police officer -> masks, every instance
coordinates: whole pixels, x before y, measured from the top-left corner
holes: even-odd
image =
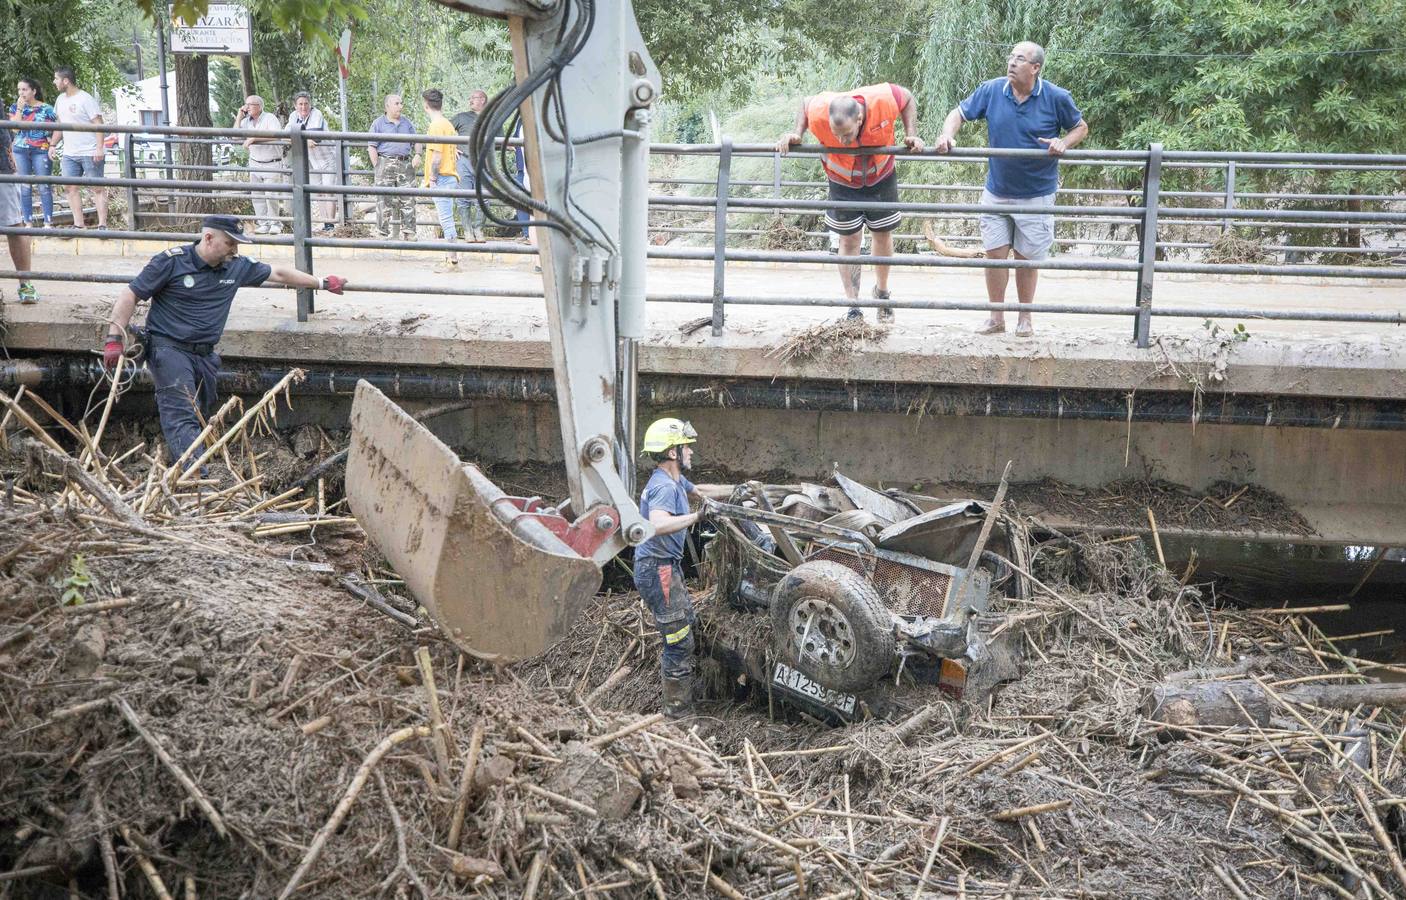
[[[702,497],[683,473],[690,469],[697,433],[689,423],[675,418],[661,418],[650,425],[644,434],[643,449],[657,464],[642,493],[639,512],[655,527],[655,534],[635,549],[634,582],[653,617],[663,639],[661,658],[664,712],[675,718],[691,711],[693,695],[693,634],[694,611],[681,568],[686,530],[697,522],[702,512],[689,513],[689,498],[704,502]]]
[[[320,279],[290,267],[270,265],[239,255],[239,244],[248,240],[237,217],[213,214],[202,221],[202,236],[197,242],[157,253],[115,301],[103,353],[103,365],[112,371],[124,350],[124,336],[138,301],[152,300],[145,326],[148,332],[147,362],[155,387],[159,416],[171,460],[179,459],[203,430],[195,410],[208,417],[215,407],[217,374],[220,360],[214,349],[223,332],[235,294],[241,286],[257,286],[271,280],[295,287],[321,289],[340,295],[346,280],[333,275]]]

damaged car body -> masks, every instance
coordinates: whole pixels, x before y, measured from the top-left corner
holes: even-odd
[[[1024,594],[1026,584],[1009,559],[1025,542],[1014,538],[1009,520],[992,530],[987,503],[874,490],[835,473],[833,486],[738,484],[725,502],[707,505],[716,532],[704,556],[716,585],[714,605],[703,629],[703,650],[725,672],[736,695],[762,696],[831,723],[901,715],[940,698],[980,702],[1001,682],[1017,677],[1019,663],[1011,646],[990,632],[992,596]]]

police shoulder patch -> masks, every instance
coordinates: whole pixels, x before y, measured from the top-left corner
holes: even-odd
[[[180,256],[184,253],[184,248],[180,247],[172,247],[164,251],[164,255],[173,257]]]

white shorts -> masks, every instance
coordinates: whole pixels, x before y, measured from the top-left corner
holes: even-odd
[[[985,251],[1009,245],[1025,259],[1038,260],[1046,258],[1054,241],[1054,216],[1039,214],[991,214],[983,213],[978,218]],[[1055,206],[1055,194],[1029,198],[1000,198],[983,189],[980,202],[985,205]]]
[[[18,192],[20,185],[16,184],[2,184],[0,188],[0,226],[15,226],[20,224],[22,220]]]

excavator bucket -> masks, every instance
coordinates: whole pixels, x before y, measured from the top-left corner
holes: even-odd
[[[354,516],[442,631],[461,649],[478,657],[503,663],[537,655],[562,637],[600,586],[601,572],[595,562],[576,553],[532,515],[524,513],[475,466],[464,462],[432,433],[366,381],[356,386],[351,418],[352,434],[346,477],[346,492]]]

